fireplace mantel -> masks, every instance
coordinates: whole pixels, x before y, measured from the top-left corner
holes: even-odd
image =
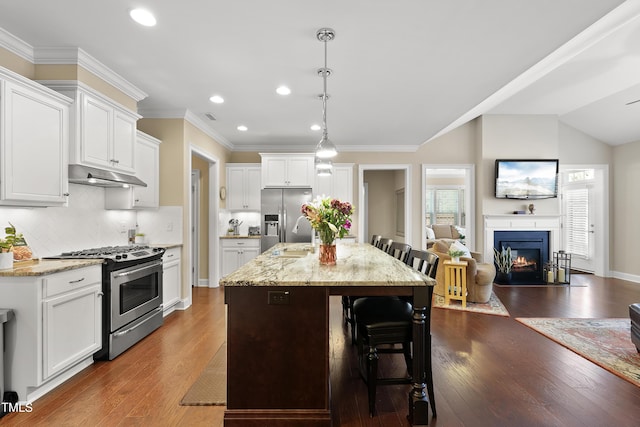
[[[493,263],[494,231],[549,231],[550,255],[560,247],[560,215],[544,215],[526,214],[522,215],[512,214],[507,215],[484,215],[484,228],[485,232],[484,245],[484,252],[485,262]]]

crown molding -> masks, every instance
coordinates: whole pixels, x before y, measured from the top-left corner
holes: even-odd
[[[49,64],[58,65],[65,64],[78,65],[110,84],[137,102],[147,97],[148,95],[99,61],[81,49],[76,47],[36,47],[34,50],[35,64]]]
[[[216,142],[228,149],[232,151],[237,151],[233,144],[214,130],[202,119],[188,109],[139,109],[139,113],[145,118],[152,118],[169,119],[174,118],[183,119],[193,125],[211,138]]]
[[[4,48],[9,51],[18,56],[34,64],[34,50],[32,46],[3,29],[0,27],[0,47]]]

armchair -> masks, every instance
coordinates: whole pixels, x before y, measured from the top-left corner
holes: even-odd
[[[482,254],[475,252],[471,252],[471,258],[461,257],[460,261],[467,261],[467,289],[468,293],[466,301],[480,303],[485,303],[489,301],[492,291],[492,287],[496,272],[494,264],[482,263]],[[446,240],[436,240],[431,248],[427,249],[439,256],[440,263],[452,259],[448,254],[450,243]],[[444,269],[437,269],[436,276],[436,285],[434,289],[434,293],[441,296],[445,294],[444,283]]]

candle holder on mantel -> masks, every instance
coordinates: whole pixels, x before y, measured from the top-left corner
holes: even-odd
[[[556,279],[557,283],[564,284],[570,284],[571,264],[571,254],[561,250],[553,253],[553,263],[557,269],[556,272]]]

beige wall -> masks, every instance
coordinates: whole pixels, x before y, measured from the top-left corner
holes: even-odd
[[[1,47],[0,48],[0,65],[12,71],[25,77],[30,79],[34,79],[35,73],[35,65],[28,61]]]
[[[640,276],[640,264],[638,260],[638,241],[640,237],[640,222],[637,217],[640,210],[640,193],[638,186],[640,179],[640,141],[636,141],[613,148],[613,163],[615,167],[610,170],[614,187],[613,195],[611,225],[612,223],[611,254],[610,260],[612,270],[625,273],[631,275]]]
[[[367,207],[369,220],[368,224],[369,230],[369,234],[378,234],[396,240],[395,235],[395,172],[392,170],[368,170],[363,173],[364,182],[368,184],[368,205]],[[366,236],[365,241],[369,241],[370,236]]]

